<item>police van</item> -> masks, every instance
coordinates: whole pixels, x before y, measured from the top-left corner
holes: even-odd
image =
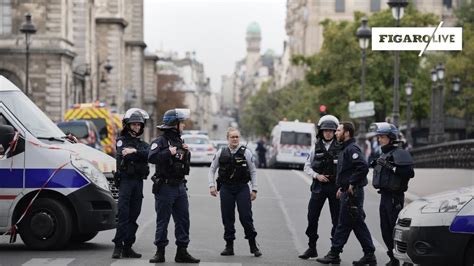
[[[394,231],[394,256],[401,261],[414,264],[427,265],[474,265],[474,186],[449,191],[433,195],[413,201],[400,212]]]
[[[84,144],[70,142],[64,134],[32,101],[7,79],[0,75],[0,235],[11,235],[10,242],[14,242],[17,232],[21,237],[24,243],[31,248],[45,250],[63,248],[68,242],[85,242],[96,236],[99,231],[115,228],[116,203],[109,188],[109,183],[104,173],[110,174],[115,168],[115,159]]]
[[[283,167],[302,168],[311,149],[315,145],[316,137],[316,129],[314,123],[304,123],[297,120],[293,122],[287,121],[280,121],[273,129],[271,135],[271,153],[269,165],[272,167]]]

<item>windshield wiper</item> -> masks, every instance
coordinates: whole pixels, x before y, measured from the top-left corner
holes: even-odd
[[[60,138],[54,137],[37,137],[37,139],[43,139],[51,141],[63,142],[62,143],[66,140]]]

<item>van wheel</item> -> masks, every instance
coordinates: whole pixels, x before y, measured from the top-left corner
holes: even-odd
[[[94,238],[98,233],[99,232],[88,232],[90,233],[73,234],[71,237],[70,241],[73,243],[81,243],[86,242]]]
[[[27,214],[19,224],[19,233],[24,243],[30,248],[42,250],[56,249],[63,248],[70,239],[72,230],[72,219],[69,211],[66,206],[57,200],[46,198],[37,198],[33,204]]]
[[[469,244],[466,249],[464,256],[464,264],[462,264],[466,266],[470,266],[474,265],[474,239],[471,239],[470,243]]]

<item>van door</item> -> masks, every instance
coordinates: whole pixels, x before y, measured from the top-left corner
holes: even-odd
[[[12,126],[16,132],[20,135],[16,143],[16,147],[12,153],[6,154],[5,153],[8,147],[0,147],[0,228],[8,226],[9,219],[11,221],[10,213],[12,213],[12,204],[22,192],[24,188],[25,158],[25,143],[24,139],[25,133],[14,120],[14,119],[8,112],[1,102],[0,104],[0,125],[5,125]],[[0,136],[1,138],[6,136]]]

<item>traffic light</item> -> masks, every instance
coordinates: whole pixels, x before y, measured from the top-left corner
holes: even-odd
[[[326,109],[327,111],[327,107],[324,105],[320,105],[319,107],[320,117],[321,117],[327,114]]]

